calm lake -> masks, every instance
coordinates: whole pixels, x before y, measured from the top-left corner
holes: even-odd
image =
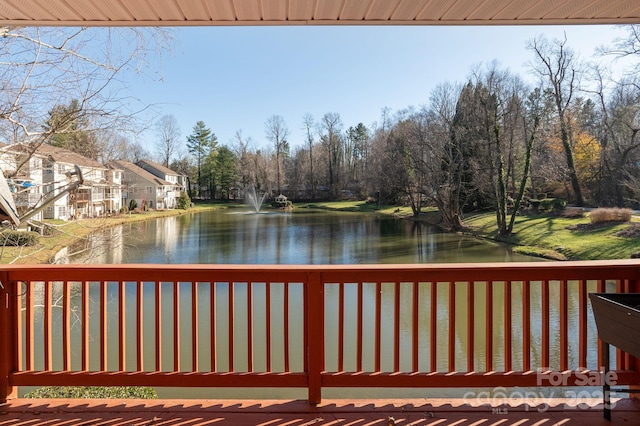
[[[70,248],[68,253],[59,253],[59,261],[65,263],[234,264],[379,264],[404,263],[483,262],[537,261],[542,259],[515,254],[508,246],[442,232],[437,228],[410,221],[372,214],[334,212],[300,209],[286,213],[269,211],[258,214],[239,208],[190,214],[121,226],[93,236],[87,244]],[[290,389],[177,389],[159,388],[159,397],[230,398],[305,398],[306,391]],[[337,349],[336,317],[331,300],[337,298],[334,290],[328,289],[326,295],[328,301],[326,314],[327,328],[326,354],[328,368],[333,366]],[[363,394],[372,397],[388,397],[391,391],[397,397],[460,396],[461,390],[450,389],[432,390],[381,390],[369,389]],[[382,308],[386,319],[383,332],[391,333],[393,310],[393,294],[384,295]],[[324,391],[325,397],[354,397],[362,394],[352,390],[328,389]],[[217,291],[221,306],[216,308],[224,315],[227,287],[223,284]],[[252,295],[254,306],[263,306],[266,293],[258,289]],[[295,307],[290,322],[293,335],[301,335],[300,320],[295,318]],[[290,296],[294,307],[302,304],[302,292],[294,287]],[[240,329],[246,328],[246,312],[233,312]],[[275,287],[270,295],[276,305],[281,303],[282,293]],[[190,315],[190,298],[185,296],[180,312]],[[302,353],[293,352],[291,360],[302,368]],[[210,325],[208,316],[203,314],[199,328],[206,330]],[[240,354],[247,342],[239,338],[234,342]],[[354,297],[355,288],[346,287],[346,301]],[[517,287],[514,291],[514,309],[519,309],[519,296]],[[351,341],[355,330],[346,330],[345,341]],[[257,332],[253,345],[258,346],[263,338]],[[443,336],[447,331],[447,321],[443,320],[441,325]],[[223,351],[219,355],[221,364],[228,362]],[[393,357],[390,353],[384,356],[383,365]],[[238,287],[238,297],[242,298],[243,287]],[[479,349],[476,356],[481,360],[484,354]],[[117,353],[112,353],[109,358],[117,360]],[[495,297],[502,297],[499,289]],[[273,353],[275,359],[283,355]],[[115,341],[111,350],[118,348]],[[441,303],[446,304],[446,294]],[[92,304],[91,310],[99,311]],[[132,340],[129,347],[136,347]],[[222,331],[222,343],[226,337]],[[182,332],[188,336],[189,329]],[[112,313],[114,322],[118,318]],[[572,296],[570,303],[576,303]]]
[[[74,247],[69,250],[77,253],[62,261],[72,263],[106,263],[253,264],[360,264],[477,262],[540,261],[536,258],[515,254],[507,246],[442,232],[437,228],[410,221],[372,214],[333,212],[302,209],[284,213],[267,211],[256,214],[238,208],[185,215],[132,224],[112,229],[100,235],[95,235],[87,246]]]

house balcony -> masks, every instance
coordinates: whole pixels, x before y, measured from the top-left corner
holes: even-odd
[[[36,205],[43,200],[43,194],[38,193],[34,193],[22,192],[24,193],[19,193],[15,195],[14,199],[17,207],[32,207]]]
[[[0,306],[0,401],[11,400],[2,410],[5,419],[49,414],[64,417],[116,413],[145,419],[158,410],[160,417],[217,418],[253,418],[247,424],[313,424],[329,424],[326,417],[350,419],[361,415],[363,424],[378,424],[381,415],[409,420],[397,424],[547,424],[541,416],[553,415],[559,425],[576,418],[584,424],[602,424],[602,404],[596,396],[603,383],[604,344],[598,340],[588,292],[639,292],[640,266],[639,260],[486,264],[297,266],[217,265],[4,265],[0,273],[4,303]],[[168,400],[143,402],[105,401],[34,401],[12,398],[19,386],[145,386],[171,388],[229,388],[300,389],[306,394],[304,408],[297,402],[242,401],[233,404]],[[365,403],[351,397],[339,401],[322,397],[335,390],[396,389],[455,389],[490,395],[491,391],[522,389],[574,389],[577,396],[588,381],[593,409],[571,409],[571,401],[539,411],[526,400],[515,401],[515,405],[484,405],[479,397],[443,402],[401,400]],[[640,386],[640,361],[613,347],[608,367],[617,386]],[[613,418],[638,420],[640,405],[632,400],[622,400],[613,411]]]

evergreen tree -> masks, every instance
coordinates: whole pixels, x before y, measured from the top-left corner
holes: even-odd
[[[223,145],[219,150],[215,160],[216,168],[217,182],[221,190],[223,198],[228,199],[232,188],[235,184],[238,175],[237,170],[237,157],[230,149]]]
[[[194,127],[192,134],[187,137],[187,146],[188,152],[194,156],[196,161],[197,175],[197,180],[198,192],[202,186],[202,168],[210,154],[215,151],[217,143],[217,139],[214,133],[207,127],[203,121],[198,121]]]
[[[92,159],[97,160],[99,156],[96,137],[89,130],[90,124],[82,105],[76,98],[67,105],[61,104],[56,106],[49,111],[49,117],[45,125],[45,131],[51,135],[47,141],[50,145],[69,150],[77,153]]]

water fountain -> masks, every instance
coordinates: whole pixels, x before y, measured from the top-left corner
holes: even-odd
[[[257,193],[256,192],[255,187],[251,187],[251,188],[247,193],[247,197],[249,201],[249,202],[254,208],[256,213],[259,213],[264,200],[266,198],[267,192],[263,193],[261,197],[258,197]]]

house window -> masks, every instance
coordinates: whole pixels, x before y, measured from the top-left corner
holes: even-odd
[[[58,206],[58,218],[64,218],[66,215],[66,207],[64,206]]]
[[[153,192],[153,188],[151,186],[147,186],[147,193],[152,194]]]
[[[63,174],[67,171],[66,170],[63,164],[55,164],[57,173]]]

